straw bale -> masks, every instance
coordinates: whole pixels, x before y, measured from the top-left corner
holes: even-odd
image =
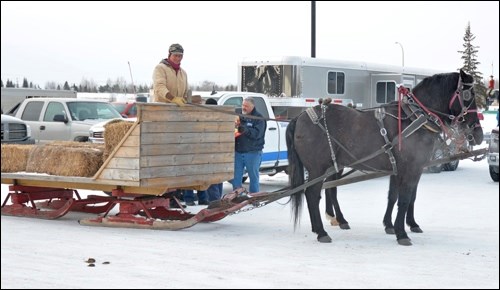
[[[35,145],[13,144],[1,144],[1,172],[21,172],[26,171],[27,164],[31,151],[34,149]]]
[[[46,145],[53,146],[59,146],[75,148],[88,148],[93,149],[104,150],[104,144],[100,144],[87,142],[69,141],[53,141],[49,143]]]
[[[124,137],[128,131],[133,125],[135,123],[131,122],[122,120],[113,120],[105,125],[104,136],[105,144],[105,148],[103,158],[105,161],[121,141]]]
[[[77,142],[70,144],[58,144],[58,142],[54,142],[49,144],[37,146],[32,152],[25,171],[41,173],[46,173],[51,175],[66,176],[92,177],[99,169],[102,165],[102,156],[103,152],[102,147],[96,144],[86,143],[76,144]]]

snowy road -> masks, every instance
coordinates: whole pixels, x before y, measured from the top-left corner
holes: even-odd
[[[385,234],[381,223],[387,199],[388,177],[343,186],[339,190],[339,200],[352,229],[345,231],[325,225],[334,242],[320,245],[311,231],[307,210],[303,211],[301,225],[294,231],[289,207],[283,199],[261,208],[230,216],[212,224],[198,224],[191,228],[178,231],[162,231],[80,226],[77,221],[90,215],[72,213],[58,220],[41,220],[5,216],[1,216],[1,288],[8,288],[338,288],[499,288],[499,199],[498,184],[490,179],[486,161],[476,162],[462,159],[457,171],[422,175],[416,202],[416,219],[424,231],[423,235],[411,233],[413,247],[398,246],[395,237]],[[288,176],[279,174],[273,177],[262,176],[262,191],[270,191],[286,186]],[[90,269],[84,261],[91,257],[97,259],[96,267]],[[2,185],[2,200],[6,195],[8,186]],[[229,185],[225,182],[225,192],[230,191]],[[80,191],[84,194],[94,193],[90,191]]]

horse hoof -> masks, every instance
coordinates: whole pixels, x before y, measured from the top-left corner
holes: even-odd
[[[339,224],[339,227],[344,230],[346,230],[351,229],[348,223],[343,223],[345,224]]]
[[[397,241],[399,245],[407,246],[411,246],[412,244],[409,238],[406,238],[398,240]]]
[[[395,234],[395,232],[394,228],[385,228],[386,235],[387,234]]]
[[[412,227],[410,228],[411,232],[418,233],[423,233],[423,232],[420,227],[416,226],[418,227]]]
[[[339,224],[337,220],[335,219],[337,218],[332,218],[334,219],[330,219],[330,222],[331,226],[339,226]]]
[[[335,216],[332,216],[327,213],[325,213],[325,218],[330,221],[330,225],[333,226],[338,226],[339,224],[339,223],[336,218]]]
[[[321,243],[331,243],[332,241],[331,236],[330,238],[327,234],[326,236],[318,237],[318,241]]]

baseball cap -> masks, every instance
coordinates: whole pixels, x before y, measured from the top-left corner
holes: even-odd
[[[183,51],[183,47],[179,44],[172,44],[169,48],[169,54],[181,54],[182,56],[184,49]]]

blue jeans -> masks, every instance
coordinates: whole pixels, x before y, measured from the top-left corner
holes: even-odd
[[[223,184],[221,183],[217,184],[212,184],[207,190],[208,197],[208,201],[211,202],[216,200],[220,200],[220,199],[222,195],[223,188]]]
[[[246,168],[250,181],[249,193],[255,193],[260,191],[259,182],[259,170],[261,162],[262,156],[262,151],[253,151],[244,153],[235,152],[234,173],[234,179],[232,180],[233,190],[242,187],[242,180],[245,169]]]
[[[194,191],[192,190],[184,190],[183,196],[185,202],[194,202]],[[205,191],[197,191],[198,199],[198,201],[207,201],[207,192]]]

